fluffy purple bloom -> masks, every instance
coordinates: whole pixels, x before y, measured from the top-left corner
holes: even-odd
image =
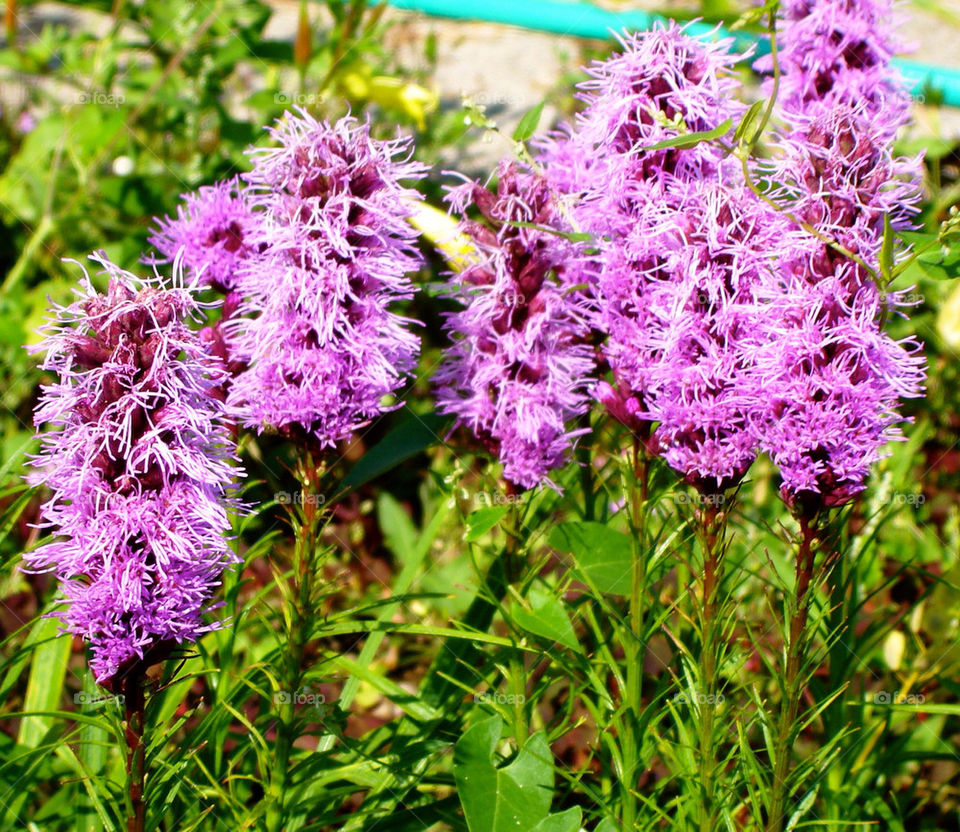
[[[254,206],[261,220],[251,241],[260,251],[241,271],[239,288],[244,297],[238,315],[227,326],[232,354],[248,366],[234,381],[228,400],[248,427],[307,432],[322,446],[331,446],[391,407],[385,399],[394,394],[416,366],[420,340],[410,331],[410,321],[393,311],[396,303],[413,297],[414,288],[408,276],[422,265],[415,245],[416,233],[406,221],[419,194],[401,184],[401,180],[422,177],[423,167],[410,160],[411,142],[407,138],[381,141],[371,137],[369,125],[348,117],[331,126],[300,111],[299,115],[288,113],[270,132],[277,146],[253,152],[254,168],[246,177]]]
[[[669,220],[657,222],[646,211],[639,213],[643,220],[622,247],[641,256],[629,272],[607,271],[599,284],[599,320],[611,336],[606,346],[611,365],[632,390],[642,391],[643,415],[657,423],[652,439],[664,459],[689,481],[706,491],[721,490],[740,481],[757,453],[756,425],[762,409],[757,399],[756,349],[761,342],[757,318],[767,312],[757,301],[772,269],[769,256],[783,225],[736,180],[728,186],[714,181],[690,183],[681,203],[671,206]],[[637,262],[645,263],[637,291]]]
[[[647,195],[635,192],[638,185],[649,180],[683,182],[715,175],[723,157],[714,146],[704,143],[691,148],[644,151],[648,147],[684,133],[712,130],[729,118],[735,118],[746,109],[734,96],[740,85],[730,69],[741,57],[729,52],[729,40],[710,43],[689,36],[673,22],[664,28],[658,25],[649,32],[621,36],[623,52],[588,67],[589,79],[579,85],[579,96],[586,106],[573,127],[563,128],[549,140],[540,142],[541,157],[552,185],[563,192],[585,194],[578,216],[595,233],[613,233],[610,222],[628,228],[630,205]]]
[[[921,394],[924,364],[915,341],[896,342],[884,332],[882,322],[890,311],[903,313],[902,297],[893,292],[884,299],[877,283],[886,216],[894,229],[908,228],[920,197],[921,160],[895,156],[892,146],[895,132],[907,117],[908,97],[888,64],[892,45],[888,3],[872,0],[833,2],[810,1],[789,3],[780,33],[783,71],[779,115],[783,123],[774,141],[775,156],[758,171],[775,183],[770,193],[815,233],[785,236],[778,284],[771,286],[765,318],[766,346],[757,354],[770,411],[761,433],[761,444],[781,470],[783,496],[788,503],[841,505],[863,489],[871,464],[881,457],[884,443],[900,436],[898,409],[901,399]]]
[[[724,43],[707,43],[689,36],[673,24],[623,40],[624,52],[591,68],[592,79],[581,86],[586,107],[574,126],[543,145],[543,157],[553,186],[579,196],[573,208],[575,223],[598,239],[597,278],[593,285],[593,325],[604,337],[603,350],[617,389],[604,382],[597,392],[617,417],[641,433],[656,423],[652,446],[687,479],[706,489],[724,488],[740,479],[756,455],[755,387],[750,357],[757,341],[755,292],[770,269],[768,250],[783,222],[746,188],[738,162],[710,143],[650,150],[651,146],[685,132],[708,131],[745,111],[733,95],[738,86],[728,69],[737,59]]]
[[[842,271],[839,275],[810,284],[801,270],[787,277],[787,282],[772,299],[763,322],[766,345],[758,354],[757,365],[764,382],[760,390],[770,410],[760,432],[762,445],[779,468],[782,480],[781,492],[788,505],[838,506],[850,500],[863,489],[872,464],[882,457],[883,444],[900,437],[898,408],[902,399],[920,395],[923,383],[923,358],[914,340],[895,341],[878,325],[883,303],[877,291],[866,285],[848,303],[841,299],[848,291]]]
[[[55,572],[67,601],[63,617],[68,631],[82,636],[91,646],[91,667],[98,681],[108,682],[136,659],[156,661],[176,645],[191,642],[212,627],[201,620],[219,584],[223,568],[237,560],[227,542],[230,482],[238,475],[220,401],[210,394],[225,374],[219,362],[211,359],[186,321],[197,308],[191,287],[164,288],[159,279],[140,279],[98,256],[92,256],[110,279],[106,295],[98,294],[85,274],[76,302],[56,309],[38,349],[46,354],[41,367],[57,379],[43,388],[34,421],[55,429],[44,433],[29,483],[46,485],[53,493],[42,508],[43,527],[51,529],[55,539],[24,556],[31,570]]]
[[[778,26],[779,62],[782,75],[777,104],[784,112],[793,114],[828,111],[838,104],[863,108],[877,118],[876,127],[886,127],[891,136],[903,122],[909,110],[909,95],[889,60],[900,45],[894,35],[895,23],[890,0],[789,0],[781,6],[781,19]],[[756,63],[762,71],[772,71],[772,56],[766,55]]]
[[[555,200],[543,177],[509,164],[501,164],[496,194],[471,181],[450,193],[451,207],[464,217],[469,206],[475,206],[484,221],[462,220],[461,229],[471,237],[482,258],[455,277],[453,289],[464,308],[447,316],[445,328],[453,340],[436,375],[439,410],[457,416],[457,423],[469,429],[502,462],[504,479],[518,488],[531,488],[549,481],[549,473],[566,461],[575,438],[583,431],[572,429],[569,423],[588,409],[587,388],[594,365],[581,294],[575,289],[582,272],[582,248],[550,230],[564,228]]]
[[[840,104],[814,115],[796,115],[791,122],[791,130],[776,139],[777,154],[770,163],[766,173],[774,184],[771,194],[786,206],[794,216],[811,226],[823,235],[870,262],[878,262],[884,231],[884,216],[889,217],[892,227],[897,230],[911,227],[921,197],[922,163],[919,157],[895,156],[887,124],[861,107]]]
[[[256,253],[256,247],[250,243],[259,220],[253,211],[247,194],[240,181],[235,177],[184,195],[175,218],[168,217],[157,221],[157,228],[148,240],[160,253],[157,263],[171,263],[179,255],[188,274],[223,292],[229,292],[236,287],[239,269],[244,262]]]

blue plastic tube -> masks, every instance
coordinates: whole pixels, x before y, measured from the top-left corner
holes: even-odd
[[[639,10],[613,11],[602,9],[590,3],[573,0],[386,0],[394,7],[446,18],[495,22],[551,33],[607,40],[613,32],[649,29],[655,22],[665,20],[661,16]],[[894,63],[909,83],[914,96],[933,99],[934,94],[943,104],[960,108],[960,69],[948,68],[897,58]],[[744,32],[731,33],[702,22],[693,22],[687,31],[696,36],[708,36],[715,32],[721,37],[734,37],[738,51],[755,45],[757,55],[769,51],[766,41]]]

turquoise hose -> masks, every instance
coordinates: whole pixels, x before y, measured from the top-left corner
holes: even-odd
[[[399,9],[423,12],[430,15],[457,19],[490,21],[558,34],[600,39],[609,38],[611,32],[645,30],[664,17],[643,11],[631,10],[617,12],[599,8],[590,3],[573,0],[387,0],[389,4]],[[895,64],[909,83],[913,95],[955,107],[960,107],[960,69],[948,68],[897,58]],[[731,33],[702,22],[693,22],[687,30],[697,36],[708,36],[715,32],[721,37],[734,37],[738,51],[755,45],[757,55],[770,50],[765,40],[743,32]]]

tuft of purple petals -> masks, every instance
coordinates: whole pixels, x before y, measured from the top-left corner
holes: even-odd
[[[332,446],[389,408],[387,397],[393,396],[416,365],[420,340],[410,331],[410,321],[393,311],[395,303],[411,298],[415,290],[408,276],[422,265],[415,244],[417,233],[406,221],[418,194],[400,181],[422,177],[423,167],[410,160],[411,140],[401,138],[385,141],[372,138],[369,126],[347,116],[332,126],[301,111],[287,114],[270,132],[277,146],[253,151],[253,170],[245,175],[250,200],[261,219],[251,240],[259,253],[240,270],[239,287],[243,297],[237,316],[226,326],[231,355],[248,366],[234,381],[228,399],[247,427],[306,433],[322,446]]]
[[[883,329],[888,314],[906,314],[901,294],[883,292],[878,285],[885,219],[894,230],[909,228],[920,197],[921,159],[896,156],[892,148],[895,134],[908,118],[909,98],[888,62],[894,46],[890,4],[881,0],[806,0],[788,3],[779,30],[782,72],[778,111],[782,124],[774,141],[775,156],[760,172],[775,183],[770,195],[787,206],[809,233],[780,247],[780,280],[768,299],[770,310],[763,320],[767,344],[758,357],[770,410],[760,442],[781,470],[783,496],[788,503],[844,504],[863,489],[871,465],[883,455],[883,444],[900,436],[898,408],[902,399],[919,395],[923,385],[923,359],[914,340],[895,341]]]
[[[616,387],[602,381],[597,393],[616,416],[641,434],[657,423],[652,445],[686,478],[706,489],[723,488],[739,480],[755,457],[755,386],[750,357],[756,341],[756,291],[769,269],[765,249],[782,223],[746,189],[737,162],[709,143],[657,149],[653,146],[684,133],[711,130],[730,118],[734,123],[745,108],[733,97],[738,83],[728,70],[737,60],[726,42],[710,43],[691,37],[673,24],[622,40],[624,52],[590,68],[591,79],[580,86],[586,107],[574,126],[542,145],[543,160],[554,186],[579,196],[574,209],[575,222],[598,240],[597,274],[592,293],[592,325],[605,338],[603,350]]]
[[[177,645],[193,641],[213,627],[202,621],[226,566],[237,561],[224,535],[229,531],[230,484],[238,474],[225,422],[224,406],[212,393],[225,374],[220,362],[210,357],[187,322],[197,308],[193,287],[163,288],[159,279],[140,279],[97,255],[90,258],[102,267],[109,280],[106,294],[98,294],[85,274],[75,303],[56,308],[38,350],[45,354],[41,367],[56,378],[42,390],[34,421],[46,427],[29,482],[46,486],[53,493],[41,509],[43,527],[52,530],[54,540],[23,556],[30,570],[55,572],[65,597],[64,623],[69,631],[83,637],[91,646],[91,667],[98,681],[107,682],[131,662],[157,656]]]
[[[246,192],[238,178],[234,177],[209,186],[201,187],[195,192],[183,195],[183,202],[174,218],[166,217],[157,221],[157,226],[149,240],[159,253],[158,263],[172,263],[179,256],[188,275],[225,293],[235,289],[241,264],[256,253],[256,247],[251,244],[258,221]]]
[[[453,340],[435,377],[439,410],[453,415],[502,461],[504,480],[523,490],[548,482],[550,472],[567,461],[574,439],[583,432],[568,425],[588,409],[587,387],[595,363],[587,342],[589,330],[581,293],[575,289],[582,270],[583,247],[557,232],[565,229],[558,205],[544,177],[504,162],[500,167],[496,193],[472,181],[450,191],[451,208],[463,218],[460,229],[470,237],[480,257],[455,277],[451,287],[464,308],[448,315],[444,328]],[[469,207],[478,209],[482,221],[465,219]]]

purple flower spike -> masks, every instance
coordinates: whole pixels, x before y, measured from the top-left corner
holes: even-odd
[[[748,191],[736,160],[709,142],[678,148],[649,149],[682,133],[712,130],[730,118],[734,123],[745,107],[733,97],[738,83],[728,70],[739,57],[730,53],[726,43],[708,43],[689,36],[674,24],[623,40],[624,52],[591,68],[592,79],[581,86],[586,107],[575,126],[541,145],[551,185],[579,197],[572,208],[576,224],[598,240],[591,323],[605,338],[603,352],[618,389],[602,384],[596,392],[617,419],[641,434],[659,422],[650,445],[687,479],[708,490],[736,483],[750,465],[756,452],[754,387],[750,354],[757,338],[755,293],[770,271],[766,249],[782,227],[781,219]]]
[[[924,373],[919,344],[912,340],[896,342],[882,330],[885,313],[904,313],[904,299],[895,292],[883,297],[877,284],[886,218],[896,230],[909,228],[921,197],[922,159],[899,157],[892,152],[895,133],[908,117],[909,97],[888,62],[894,46],[889,3],[882,0],[791,0],[780,28],[783,72],[778,106],[783,125],[773,143],[777,154],[761,173],[776,183],[770,192],[817,234],[785,235],[780,251],[780,279],[765,300],[768,311],[762,323],[767,343],[756,355],[770,412],[760,433],[762,446],[781,470],[783,496],[788,505],[840,506],[863,490],[871,465],[883,456],[883,444],[901,437],[899,407],[902,399],[921,395]]]
[[[458,424],[465,426],[502,461],[504,479],[525,490],[549,481],[549,472],[566,462],[574,440],[582,432],[568,428],[569,423],[588,409],[587,389],[594,363],[587,341],[589,330],[581,293],[574,288],[580,279],[582,248],[550,230],[563,228],[554,199],[541,176],[521,171],[513,164],[501,164],[496,195],[472,181],[451,191],[449,199],[454,210],[463,215],[470,205],[478,209],[486,223],[464,220],[461,225],[482,255],[482,260],[463,271],[454,280],[454,293],[465,308],[448,316],[445,328],[454,340],[436,377],[440,411],[456,415]],[[525,222],[548,230],[516,225]]]
[[[411,142],[404,138],[384,142],[371,137],[369,126],[348,117],[331,126],[300,111],[299,116],[289,113],[270,131],[278,146],[253,152],[254,170],[246,176],[254,205],[263,218],[253,241],[261,251],[241,272],[240,289],[244,297],[238,316],[226,326],[232,355],[249,366],[234,381],[228,400],[249,427],[310,434],[322,446],[331,446],[392,407],[384,400],[395,393],[416,365],[420,341],[410,330],[410,322],[391,309],[395,303],[411,298],[415,290],[408,276],[419,268],[422,260],[414,245],[417,234],[407,222],[417,192],[401,185],[399,180],[423,177],[423,167],[410,160]]]
[[[864,489],[871,466],[883,456],[883,446],[892,439],[901,439],[899,407],[903,399],[921,395],[924,378],[924,361],[920,345],[913,340],[895,341],[878,326],[882,302],[874,287],[864,286],[848,305],[839,300],[847,290],[842,275],[810,286],[804,273],[799,271],[771,304],[765,332],[768,341],[758,356],[759,373],[764,380],[762,390],[769,407],[769,416],[761,431],[762,445],[780,469],[783,499],[790,505],[843,505]]]
[[[148,240],[162,256],[155,262],[171,264],[180,253],[186,273],[223,292],[235,289],[240,265],[256,252],[250,241],[259,220],[251,208],[247,194],[238,179],[234,177],[183,196],[184,203],[179,207],[176,218],[166,218],[157,221],[158,228]]]
[[[57,307],[38,350],[46,354],[41,367],[57,379],[43,388],[34,421],[56,429],[43,434],[29,483],[46,485],[53,493],[42,509],[43,526],[52,530],[55,539],[23,557],[33,571],[53,571],[61,583],[67,606],[63,615],[66,628],[91,644],[91,669],[99,682],[107,683],[135,660],[159,660],[176,645],[191,642],[215,626],[202,623],[225,567],[237,561],[227,542],[231,483],[239,473],[224,420],[224,406],[211,394],[225,374],[219,361],[211,359],[186,321],[198,308],[190,287],[163,288],[159,279],[141,280],[97,255],[91,257],[110,278],[106,296],[97,293],[85,273],[77,301],[65,307]]]
[[[666,28],[658,24],[649,32],[621,36],[622,52],[587,68],[591,78],[578,86],[586,109],[577,117],[575,128],[565,128],[540,145],[551,183],[566,193],[587,192],[584,218],[594,231],[622,211],[621,197],[643,181],[686,180],[714,175],[723,158],[713,145],[704,143],[692,148],[643,151],[651,146],[684,133],[712,130],[729,118],[736,119],[746,108],[735,97],[739,82],[729,69],[742,57],[729,51],[730,40],[709,43],[685,34],[682,28],[671,22]]]
[[[781,81],[777,104],[786,114],[821,113],[838,105],[862,107],[877,119],[876,125],[892,136],[909,116],[910,97],[889,60],[901,45],[894,36],[895,22],[890,0],[790,0],[781,9],[782,19],[778,28]],[[772,58],[768,55],[757,61],[757,68],[765,71],[772,71]]]

